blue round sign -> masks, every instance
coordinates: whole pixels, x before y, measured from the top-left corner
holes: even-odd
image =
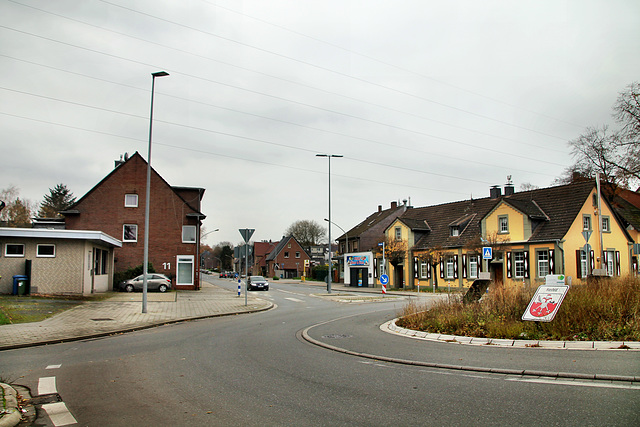
[[[388,275],[384,274],[380,276],[380,283],[384,285],[388,284],[389,283],[389,279]]]

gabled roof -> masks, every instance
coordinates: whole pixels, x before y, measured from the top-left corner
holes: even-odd
[[[383,210],[380,209],[374,213],[370,215],[363,221],[346,232],[350,239],[359,237],[365,232],[379,224],[386,219],[395,214],[397,215],[407,210],[407,205],[401,205]],[[343,233],[337,240],[339,240],[345,237]]]
[[[66,210],[61,212],[64,215],[75,215],[80,213],[76,208],[79,204],[122,168],[126,163],[131,162],[135,159],[140,159],[146,166],[147,162],[138,152],[136,152],[125,161],[121,163],[84,195]],[[201,219],[207,218],[206,216],[198,210],[184,198],[182,194],[186,191],[198,191],[200,200],[201,200],[205,191],[205,188],[189,187],[173,187],[167,183],[161,175],[157,173],[153,167],[151,167],[151,171],[152,171],[181,201],[193,211],[186,214],[188,216],[195,216]]]
[[[640,230],[640,193],[618,188],[610,192],[614,193],[610,197],[612,206],[616,213],[619,215],[626,226],[631,226],[636,230]]]
[[[311,258],[307,252],[292,234],[288,236],[283,238],[267,256],[266,261],[270,261],[274,260],[290,241],[292,240],[296,242],[300,248],[308,258]]]
[[[530,242],[560,240],[565,236],[576,217],[595,186],[593,180],[579,183],[533,190],[495,198],[487,198],[454,202],[440,205],[409,209],[400,219],[407,224],[411,221],[424,220],[430,225],[431,231],[419,239],[414,248],[419,249],[433,247],[462,247],[470,244],[479,238],[481,234],[480,226],[483,219],[503,201],[538,223],[529,239]],[[463,232],[456,236],[451,236],[450,230],[451,224],[462,223],[473,215]]]

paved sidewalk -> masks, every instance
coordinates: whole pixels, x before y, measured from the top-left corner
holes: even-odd
[[[113,297],[99,302],[88,302],[40,322],[6,325],[0,326],[0,350],[4,350],[74,340],[142,329],[163,324],[186,320],[260,311],[272,308],[274,303],[249,295],[246,307],[244,295],[240,297],[235,293],[202,281],[200,291],[180,291],[163,294],[157,293],[148,293],[147,313],[142,314],[142,293],[117,294]]]

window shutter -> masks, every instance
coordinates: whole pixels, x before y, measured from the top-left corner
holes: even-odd
[[[482,260],[480,256],[478,254],[477,258],[478,272],[483,272],[482,267]]]
[[[373,259],[374,267],[374,278],[378,278],[378,259],[376,258]]]
[[[593,250],[591,250],[590,253],[590,266],[592,272],[594,268],[595,270],[595,255]],[[585,275],[589,273],[587,272],[585,272]]]
[[[584,278],[583,277],[582,267],[581,260],[581,250],[576,250],[576,275],[578,279]]]
[[[444,279],[444,260],[441,256],[440,261],[440,278]]]
[[[524,278],[529,278],[529,251],[524,251]]]
[[[457,279],[458,277],[458,255],[454,255],[453,257],[454,265],[454,279]]]
[[[464,254],[462,256],[463,278],[465,278],[466,279],[468,274],[467,271],[467,256],[468,255]]]
[[[549,253],[549,268],[550,274],[555,275],[555,264],[554,251],[555,250],[551,249],[547,252]]]
[[[414,278],[418,278],[419,276],[419,270],[418,272],[419,267],[418,262],[418,258],[416,257],[414,257],[413,268],[414,266]]]
[[[427,279],[431,279],[432,278],[431,271],[432,267],[430,262],[427,262]]]
[[[620,276],[620,252],[618,251],[615,252],[616,260],[616,267],[615,265],[616,271],[616,275],[619,276]]]
[[[510,278],[512,277],[512,254],[511,252],[507,252],[507,277]]]

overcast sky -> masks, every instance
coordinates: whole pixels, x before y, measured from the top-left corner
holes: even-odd
[[[590,126],[612,123],[611,107],[625,86],[640,79],[640,1],[567,1],[287,0],[55,0],[0,1],[0,154],[0,190],[15,184],[22,198],[40,202],[55,184],[65,183],[78,199],[108,174],[121,154],[139,152],[146,160],[152,72],[164,70],[171,74],[155,80],[152,166],[170,185],[206,188],[202,209],[209,234],[204,242],[213,245],[221,241],[241,242],[238,228],[255,228],[254,240],[278,240],[290,223],[304,218],[324,224],[328,214],[328,160],[316,156],[317,152],[344,155],[331,161],[332,220],[347,231],[381,206],[407,198],[415,207],[488,196],[490,185],[504,185],[509,174],[517,190],[523,182],[546,188],[573,162],[566,144]],[[333,237],[343,234],[334,226]]]

